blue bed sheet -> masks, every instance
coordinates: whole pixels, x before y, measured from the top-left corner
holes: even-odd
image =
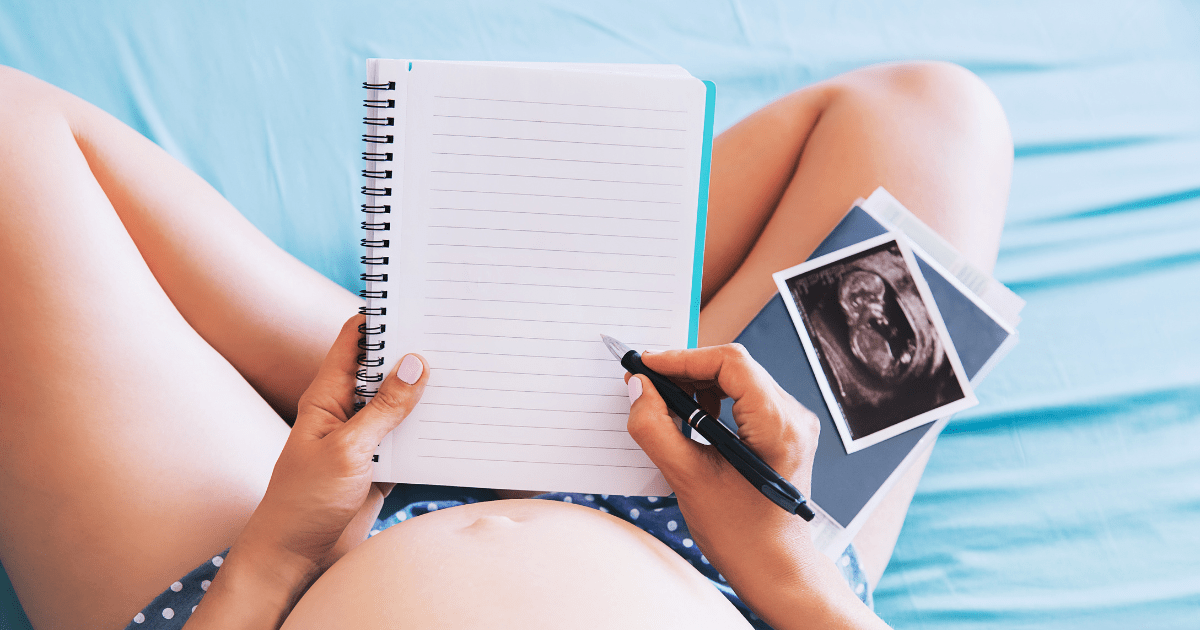
[[[1200,6],[1185,1],[1073,2],[762,1],[704,0],[578,2],[256,2],[223,0],[201,3],[81,3],[44,1],[0,4],[0,60],[80,95],[141,131],[208,180],[278,244],[345,286],[357,289],[359,92],[366,57],[677,63],[718,85],[717,126],[721,129],[786,91],[867,63],[916,58],[956,61],[979,74],[996,92],[1010,117],[1017,154],[1010,208],[996,275],[1028,300],[1020,345],[981,387],[979,407],[953,421],[936,448],[875,601],[882,618],[904,628],[998,627],[1107,629],[1197,627],[1200,607],[1200,305]],[[25,626],[10,588],[0,628]]]

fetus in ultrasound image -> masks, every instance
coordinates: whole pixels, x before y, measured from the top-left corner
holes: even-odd
[[[818,355],[821,367],[853,438],[857,440],[965,397],[944,345],[897,243],[893,240],[787,279],[787,283]]]

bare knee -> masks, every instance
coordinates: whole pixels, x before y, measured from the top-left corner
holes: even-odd
[[[849,73],[839,78],[849,97],[868,102],[899,121],[907,118],[933,120],[948,138],[994,154],[993,158],[1012,165],[1012,139],[1006,116],[998,100],[987,85],[975,74],[958,65],[945,62],[905,62],[873,66]]]
[[[1006,210],[1013,163],[1013,144],[1007,120],[998,100],[982,80],[961,66],[936,61],[876,65],[848,73],[827,82],[830,97],[822,120],[837,124],[837,135],[850,146],[859,147],[856,156],[863,171],[873,174],[873,183],[860,196],[881,184],[961,251],[980,269],[990,270],[995,259]]]
[[[0,65],[0,108],[7,110],[20,105],[43,95],[49,85],[26,73],[8,66]]]
[[[69,94],[20,70],[0,65],[0,146],[12,145],[30,137],[36,137],[40,130],[45,129],[48,125],[61,124],[65,119],[63,106]]]
[[[922,62],[900,65],[895,68],[892,89],[897,90],[938,113],[947,123],[967,132],[988,138],[1005,152],[1006,159],[1012,160],[1012,139],[1006,116],[997,98],[987,85],[975,74],[958,65],[944,62]]]

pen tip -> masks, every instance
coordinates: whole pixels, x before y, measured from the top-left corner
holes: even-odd
[[[630,350],[627,346],[614,338],[601,334],[601,337],[604,344],[617,359],[622,359]]]

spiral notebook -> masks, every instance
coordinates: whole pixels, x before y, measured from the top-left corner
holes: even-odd
[[[356,393],[365,401],[405,352],[421,352],[433,367],[421,405],[376,449],[375,480],[445,485],[643,495],[668,494],[666,481],[625,430],[629,405],[621,368],[598,338],[603,331],[640,348],[696,347],[715,87],[674,66],[479,63],[370,59],[367,64],[363,204],[366,321]]]

